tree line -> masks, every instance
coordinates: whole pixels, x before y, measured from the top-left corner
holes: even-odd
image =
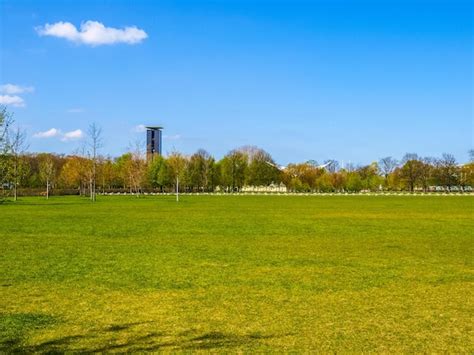
[[[139,144],[120,157],[109,157],[99,154],[102,145],[101,130],[95,123],[89,127],[86,143],[82,149],[71,155],[28,152],[24,134],[19,130],[12,129],[13,118],[3,107],[0,111],[0,187],[3,196],[10,195],[16,200],[19,190],[26,194],[30,190],[41,191],[47,198],[52,193],[70,193],[83,195],[95,200],[96,193],[123,191],[139,195],[145,191],[166,192],[180,191],[185,192],[240,192],[244,186],[266,186],[283,184],[290,192],[349,192],[372,191],[429,191],[431,186],[440,186],[447,189],[466,189],[474,184],[474,151],[470,151],[471,163],[459,165],[452,154],[443,154],[440,158],[423,157],[410,153],[398,160],[391,157],[385,157],[371,164],[357,166],[350,164],[342,166],[335,160],[326,160],[321,168],[315,161],[291,164],[284,168],[278,167],[270,154],[264,150],[253,146],[240,147],[229,152],[221,159],[217,160],[205,150],[201,149],[189,156],[174,152],[165,157],[157,155],[147,160]]]

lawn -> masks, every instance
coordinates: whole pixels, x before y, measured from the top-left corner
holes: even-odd
[[[80,197],[22,198],[19,202],[0,205],[0,351],[210,351],[292,351],[461,352],[472,353],[474,349],[473,317],[474,198],[465,196],[185,196],[177,204],[172,196],[139,198],[119,196],[100,197],[95,205]]]

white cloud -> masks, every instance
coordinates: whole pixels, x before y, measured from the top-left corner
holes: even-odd
[[[9,105],[17,107],[23,107],[26,105],[25,104],[24,100],[20,97],[16,95],[0,95],[0,104],[7,105]]]
[[[163,136],[164,139],[169,140],[177,140],[181,139],[181,135],[177,134],[173,135],[167,135]]]
[[[52,128],[48,130],[43,132],[38,132],[34,134],[33,133],[33,137],[38,138],[51,138],[60,135],[61,131],[55,128]]]
[[[78,129],[71,131],[63,133],[60,129],[54,128],[49,129],[49,130],[41,132],[41,131],[34,134],[33,133],[33,137],[38,138],[52,138],[56,137],[60,138],[61,141],[65,142],[73,140],[77,140],[83,138],[84,134],[82,130]]]
[[[65,132],[62,136],[61,141],[67,141],[81,139],[84,135],[82,131],[82,130],[79,129],[68,132]]]
[[[24,107],[25,103],[24,99],[17,94],[30,93],[34,91],[34,87],[30,86],[22,86],[8,83],[6,84],[0,85],[0,93],[5,94],[6,95],[0,95],[0,104],[6,105],[10,105],[16,107]]]
[[[12,84],[3,84],[5,85],[0,85],[0,92],[3,93],[10,95],[13,95],[25,93],[30,93],[34,92],[34,87],[32,86],[23,86]]]
[[[143,30],[133,26],[126,27],[122,29],[106,27],[101,23],[96,21],[87,21],[82,23],[79,30],[71,22],[59,22],[52,24],[47,24],[36,28],[37,33],[41,36],[49,36],[63,38],[72,42],[85,44],[90,46],[109,45],[118,43],[135,44],[139,43],[148,37],[147,33]]]
[[[140,125],[135,126],[134,131],[137,133],[142,133],[146,131],[146,126],[142,124],[138,124]]]
[[[81,113],[85,111],[83,108],[70,108],[72,109],[68,109],[67,112],[70,113]]]

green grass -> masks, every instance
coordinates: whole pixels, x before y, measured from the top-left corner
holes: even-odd
[[[77,197],[25,198],[18,202],[0,205],[0,351],[141,351],[146,350],[257,351],[290,351],[465,352],[474,352],[473,305],[474,198],[464,196],[397,197],[365,196],[185,196],[178,205],[172,196],[136,199],[135,197],[101,197],[95,205]]]

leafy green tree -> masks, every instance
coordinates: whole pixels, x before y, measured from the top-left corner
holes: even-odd
[[[164,157],[158,155],[155,156],[148,169],[148,177],[152,187],[159,187],[162,192],[164,188],[172,184],[172,180],[170,174],[169,168],[167,162]]]
[[[382,180],[378,173],[378,166],[375,162],[371,164],[360,168],[357,171],[361,179],[363,189],[369,190],[374,191],[372,190],[377,190],[383,181]]]
[[[183,155],[177,152],[173,152],[167,159],[167,163],[169,167],[169,170],[173,179],[173,183],[177,194],[177,200],[179,200],[178,193],[180,190],[180,181],[183,181],[186,176],[186,172],[187,160]]]
[[[291,190],[289,191],[298,192],[306,192],[311,191],[311,187],[306,183],[303,183],[299,177],[295,176],[294,176],[292,177],[291,177],[287,185],[289,185],[287,187]]]
[[[212,168],[214,164],[214,160],[206,150],[200,149],[194,154],[190,157],[187,172],[188,170],[189,183],[192,190],[198,191],[205,190],[209,189],[211,178]]]
[[[116,165],[119,173],[121,185],[124,188],[129,188],[131,192],[132,186],[131,176],[132,164],[131,162],[132,158],[132,154],[129,152],[122,155],[116,159]]]
[[[409,191],[413,192],[417,184],[419,183],[422,172],[423,166],[423,161],[422,163],[417,155],[412,153],[407,153],[404,158],[402,167],[399,170],[399,174],[401,178],[406,184],[409,189]]]
[[[325,172],[319,176],[316,181],[316,187],[318,192],[330,192],[334,191],[334,186],[332,185],[331,174],[327,172]]]
[[[125,187],[129,189],[130,193],[135,193],[138,198],[142,191],[142,189],[146,181],[147,171],[147,167],[146,162],[138,144],[137,146],[129,152],[124,154],[116,160],[117,165],[119,170],[123,185]]]
[[[286,169],[282,176],[282,180],[287,186],[289,188],[294,191],[313,191],[317,188],[316,183],[318,177],[325,173],[325,170],[317,167],[317,163],[312,161],[300,164],[289,164]]]
[[[362,190],[363,188],[363,183],[361,178],[358,172],[356,171],[350,171],[352,172],[348,172],[346,178],[345,189],[350,192],[358,192]]]
[[[246,174],[246,184],[253,186],[267,186],[273,183],[279,183],[281,180],[281,172],[273,166],[268,163],[275,164],[275,163],[270,154],[260,148],[254,151],[250,160]]]
[[[221,182],[223,186],[227,187],[227,189],[233,192],[241,189],[245,182],[246,174],[248,167],[248,156],[244,153],[237,150],[233,150],[224,157],[221,162]]]
[[[460,177],[459,170],[455,157],[451,154],[443,153],[441,159],[437,160],[436,165],[436,171],[438,179],[439,184],[441,185],[450,187],[458,184],[459,180],[459,175]]]
[[[215,191],[216,187],[220,185],[221,185],[221,165],[220,163],[215,161],[213,157],[210,163],[209,170],[209,174],[208,191],[212,192]]]

